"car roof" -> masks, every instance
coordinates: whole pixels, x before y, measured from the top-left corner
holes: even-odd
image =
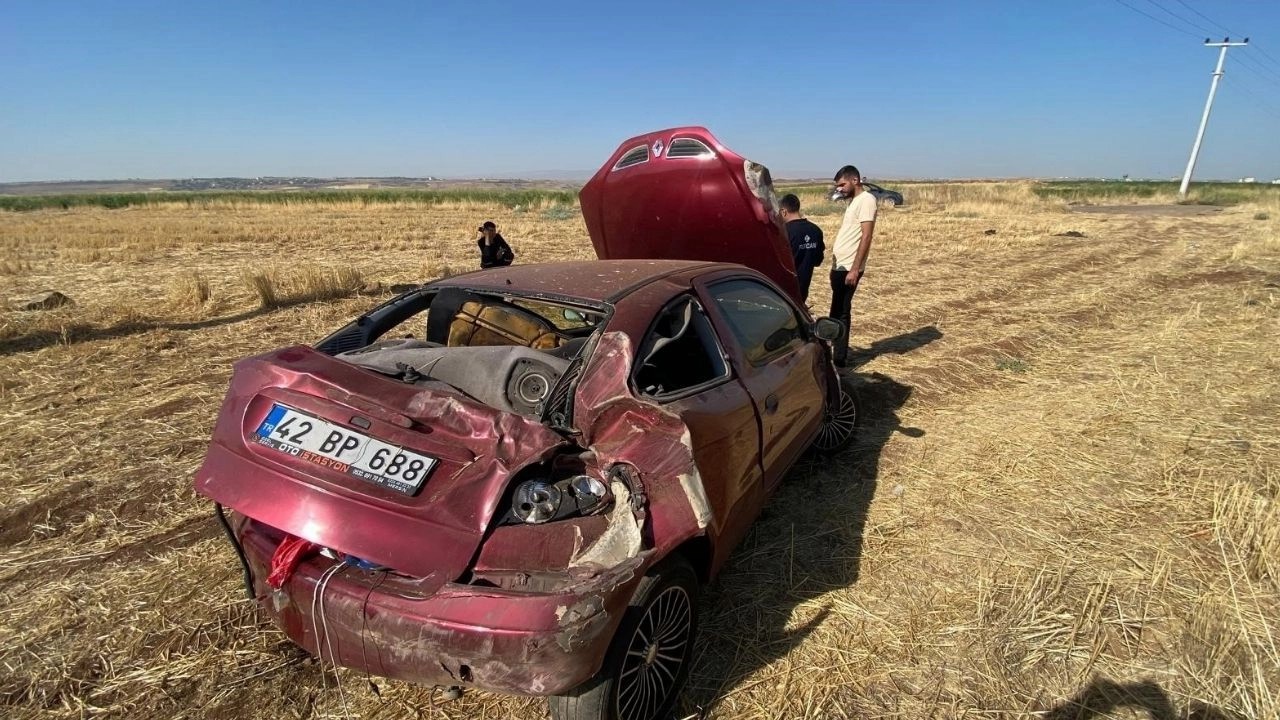
[[[747,269],[738,264],[682,260],[588,260],[515,265],[478,271],[436,281],[432,287],[455,287],[502,292],[554,296],[597,303],[612,303],[644,286],[660,279],[675,276],[689,277],[720,269]]]

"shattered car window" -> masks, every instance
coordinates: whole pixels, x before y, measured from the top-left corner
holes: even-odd
[[[659,315],[641,347],[637,363],[636,386],[642,393],[659,397],[698,387],[728,376],[728,369],[710,323],[700,305],[691,297],[684,297],[671,304]]]

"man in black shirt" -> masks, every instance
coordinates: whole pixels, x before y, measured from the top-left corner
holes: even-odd
[[[496,223],[487,220],[483,225],[479,226],[477,241],[481,256],[481,268],[497,267],[510,265],[514,258],[514,253],[501,234],[497,232]]]
[[[781,215],[786,223],[786,227],[800,288],[801,297],[806,301],[814,268],[822,263],[825,249],[822,230],[812,222],[800,216],[800,202],[795,194],[787,194],[780,199]]]

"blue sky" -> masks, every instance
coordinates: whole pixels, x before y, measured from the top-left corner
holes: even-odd
[[[1251,36],[1252,47],[1230,50],[1196,174],[1198,178],[1280,177],[1280,2],[1187,0],[812,2],[430,2],[24,2],[5,0],[0,40],[0,181],[286,175],[322,176],[581,177],[593,171],[625,136],[672,125],[705,124],[727,145],[785,177],[822,176],[851,161],[871,177],[1172,176],[1181,175],[1203,107],[1217,52],[1200,46],[1206,30]]]

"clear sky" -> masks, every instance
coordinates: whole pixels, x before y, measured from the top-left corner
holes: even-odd
[[[425,0],[414,2],[182,2],[0,1],[0,181],[286,175],[322,176],[585,177],[626,137],[645,131],[683,124],[704,124],[735,150],[769,166],[781,177],[826,176],[849,161],[872,177],[1114,176],[1169,177],[1181,174],[1201,115],[1218,51],[1201,46],[1206,34],[1251,36],[1251,47],[1230,49],[1196,178],[1280,177],[1280,3],[1276,0],[987,0],[770,2],[509,2]]]

